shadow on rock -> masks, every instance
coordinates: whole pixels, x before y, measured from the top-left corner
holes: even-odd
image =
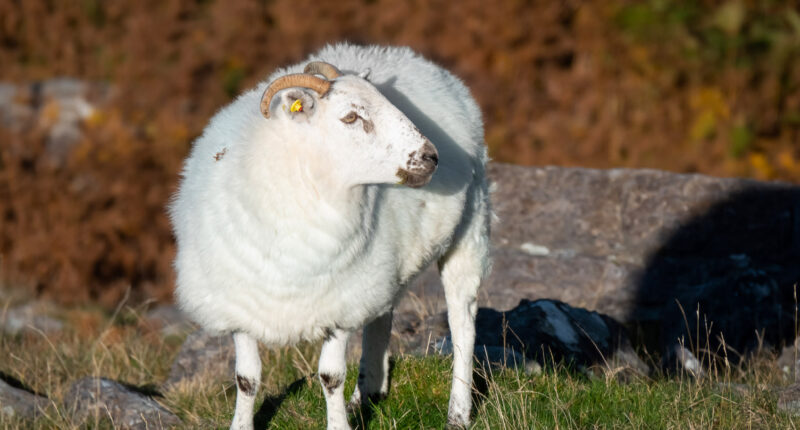
[[[781,184],[754,183],[733,193],[675,228],[650,257],[639,279],[636,300],[629,320],[638,323],[638,337],[649,349],[662,351],[662,366],[669,369],[697,367],[697,359],[704,363],[712,357],[724,357],[734,364],[761,347],[774,348],[791,342],[795,338],[794,321],[795,310],[794,286],[800,278],[800,188]]]

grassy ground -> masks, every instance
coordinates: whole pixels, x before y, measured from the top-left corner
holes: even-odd
[[[584,428],[797,428],[800,420],[776,411],[776,394],[770,389],[788,384],[769,354],[762,354],[745,367],[721,368],[702,381],[684,377],[638,378],[623,384],[612,376],[591,378],[561,368],[547,369],[539,376],[510,370],[479,373],[473,415],[476,429]],[[152,391],[165,380],[172,360],[181,345],[182,336],[163,337],[158,329],[147,327],[134,310],[122,311],[113,319],[99,310],[84,309],[63,312],[68,328],[54,336],[37,333],[0,337],[0,372],[33,390],[53,399],[51,407],[32,423],[0,415],[0,428],[77,428],[82,426],[60,403],[71,382],[86,375],[103,376]],[[451,362],[448,358],[399,356],[394,363],[390,396],[378,404],[353,414],[351,422],[361,428],[380,429],[399,428],[443,428],[446,418]],[[293,429],[324,428],[324,399],[315,375],[318,344],[275,351],[262,350],[264,366],[256,423],[258,428]],[[230,375],[213,374],[163,392],[158,401],[177,414],[188,428],[225,428],[231,420],[236,391]],[[90,428],[112,428],[111,423],[99,416],[83,426]],[[349,393],[355,384],[356,369],[353,365],[349,373],[345,391]]]

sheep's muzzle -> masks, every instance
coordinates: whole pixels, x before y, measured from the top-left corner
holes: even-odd
[[[409,159],[405,168],[399,168],[395,175],[400,179],[399,184],[405,185],[414,188],[419,188],[429,183],[438,165],[438,152],[430,141],[426,141],[422,148],[409,154]]]

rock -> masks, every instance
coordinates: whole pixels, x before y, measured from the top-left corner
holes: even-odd
[[[751,393],[756,389],[750,385],[739,383],[723,382],[719,382],[713,385],[714,391],[724,396],[730,396],[731,393],[741,396],[746,396]],[[772,390],[775,391],[780,391],[778,390]]]
[[[778,392],[778,401],[777,403],[778,409],[786,413],[796,416],[800,416],[800,384],[795,383],[783,389]]]
[[[623,322],[630,322],[650,315],[657,318],[674,289],[660,283],[645,285],[655,280],[645,276],[664,262],[677,261],[698,270],[710,259],[727,259],[732,255],[748,255],[753,262],[790,262],[800,255],[800,231],[795,224],[796,214],[800,212],[800,187],[741,179],[728,179],[641,169],[525,168],[494,163],[488,171],[498,190],[492,196],[499,221],[493,229],[493,243],[497,249],[493,274],[486,286],[489,305],[507,310],[521,298],[551,298],[607,314]]]
[[[705,376],[705,371],[701,363],[690,350],[683,345],[676,343],[667,348],[663,354],[661,366],[668,371],[683,371],[696,378],[701,378]]]
[[[47,398],[13,386],[0,379],[0,414],[10,417],[18,416],[31,419],[40,414],[47,408],[50,402]]]
[[[420,355],[425,355],[430,352],[429,348],[436,339],[440,339],[448,333],[448,328],[446,314],[442,313],[426,316],[418,310],[408,311],[399,310],[393,313],[392,327],[390,345],[390,350],[392,354],[406,353]],[[358,330],[352,334],[348,343],[346,355],[348,363],[358,362],[361,356],[362,348],[362,330]]]
[[[91,417],[109,418],[116,428],[129,429],[153,429],[168,428],[180,424],[179,418],[167,410],[151,398],[133,390],[117,382],[103,378],[86,377],[75,382],[70,387],[64,398],[65,407],[69,410],[74,412],[74,417],[82,423]]]
[[[24,128],[26,124],[29,124],[34,116],[35,109],[29,104],[20,99],[24,91],[16,85],[8,83],[0,83],[0,126],[13,131],[18,131]]]
[[[34,333],[41,332],[48,334],[56,333],[62,330],[64,325],[62,321],[47,315],[50,311],[49,306],[42,302],[32,302],[27,304],[8,309],[5,313],[0,312],[0,326],[5,333],[11,335],[16,335],[25,332],[30,332]]]
[[[795,333],[784,330],[793,304],[792,288],[800,279],[800,196],[800,187],[785,184],[638,169],[617,169],[603,170],[551,167],[527,167],[490,163],[488,173],[496,189],[491,198],[499,221],[492,225],[494,268],[478,295],[479,305],[507,311],[523,299],[551,299],[604,314],[636,329],[637,339],[649,350],[665,352],[674,345],[675,328],[686,324],[674,311],[676,299],[687,309],[697,302],[717,303],[713,313],[705,312],[714,326],[725,327],[725,337],[744,349],[736,351],[744,355],[753,347],[756,330],[771,333],[770,346],[791,342]],[[401,301],[398,310],[425,308],[431,315],[446,310],[442,290],[435,268],[428,270],[409,289],[413,299]],[[726,297],[726,285],[740,289],[737,297]],[[748,284],[759,291],[746,292]],[[746,318],[749,312],[754,312],[759,316]]]
[[[96,111],[96,106],[104,104],[110,97],[111,91],[107,84],[88,82],[70,78],[55,78],[46,81],[17,85],[6,83],[0,83],[0,125],[17,132],[36,127],[45,130],[47,134],[46,147],[49,160],[57,166],[64,163],[71,149],[82,138],[82,123]]]
[[[769,267],[753,268],[745,258],[706,261],[702,268],[702,273],[692,273],[691,268],[685,268],[676,278],[687,277],[693,281],[685,283],[691,288],[674,288],[676,296],[672,304],[666,304],[662,311],[661,335],[663,351],[673,351],[680,343],[695,350],[712,351],[713,358],[726,359],[735,365],[748,353],[763,348],[775,348],[794,337],[793,316],[790,305],[783,300],[781,289]],[[701,357],[704,362],[708,357]]]
[[[796,338],[794,344],[785,346],[782,350],[776,361],[776,363],[779,368],[784,374],[786,378],[794,382],[800,382],[800,338]]]
[[[197,326],[188,319],[184,313],[174,305],[160,305],[149,311],[144,317],[143,320],[144,325],[148,327],[159,328],[163,336],[175,336],[184,335],[197,330]]]
[[[642,374],[648,374],[650,369],[637,355],[633,349],[624,328],[617,322],[605,315],[570,306],[562,302],[551,300],[540,300],[534,301],[522,300],[516,308],[506,312],[500,312],[487,308],[479,308],[476,320],[476,346],[501,347],[524,353],[527,358],[542,364],[554,361],[573,365],[580,369],[584,369],[597,365],[609,367],[612,362],[617,366],[629,368],[633,371]]]
[[[183,382],[191,381],[196,378],[207,378],[224,375],[225,378],[233,378],[235,367],[235,348],[231,335],[216,336],[202,330],[198,330],[187,337],[172,365],[167,380],[163,386],[168,389]]]
[[[423,355],[427,352],[428,348],[435,340],[440,339],[449,333],[449,329],[447,319],[447,314],[443,312],[423,317],[413,312],[406,312],[404,313],[396,313],[393,322],[393,336],[399,345],[397,349],[410,353]]]
[[[526,367],[526,358],[520,353],[511,349],[495,346],[478,345],[475,349],[474,354],[477,359],[482,365],[494,368],[501,368]]]
[[[46,146],[48,154],[55,163],[63,163],[68,155],[73,145],[79,142],[82,135],[81,130],[81,122],[93,114],[95,108],[87,99],[89,88],[88,83],[76,79],[66,78],[57,78],[41,83],[41,95],[44,105],[42,109],[45,116],[42,120],[47,121],[49,125],[49,131]],[[55,112],[55,118],[46,117],[51,112]]]

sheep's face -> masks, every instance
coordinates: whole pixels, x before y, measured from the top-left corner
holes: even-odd
[[[384,183],[402,184],[415,188],[427,185],[438,166],[438,153],[434,146],[401,111],[392,104],[369,82],[359,76],[345,75],[336,79],[327,94],[321,97],[313,90],[302,88],[291,88],[280,93],[280,104],[275,107],[277,119],[290,124],[288,128],[305,137],[304,146],[322,159],[346,185]]]

